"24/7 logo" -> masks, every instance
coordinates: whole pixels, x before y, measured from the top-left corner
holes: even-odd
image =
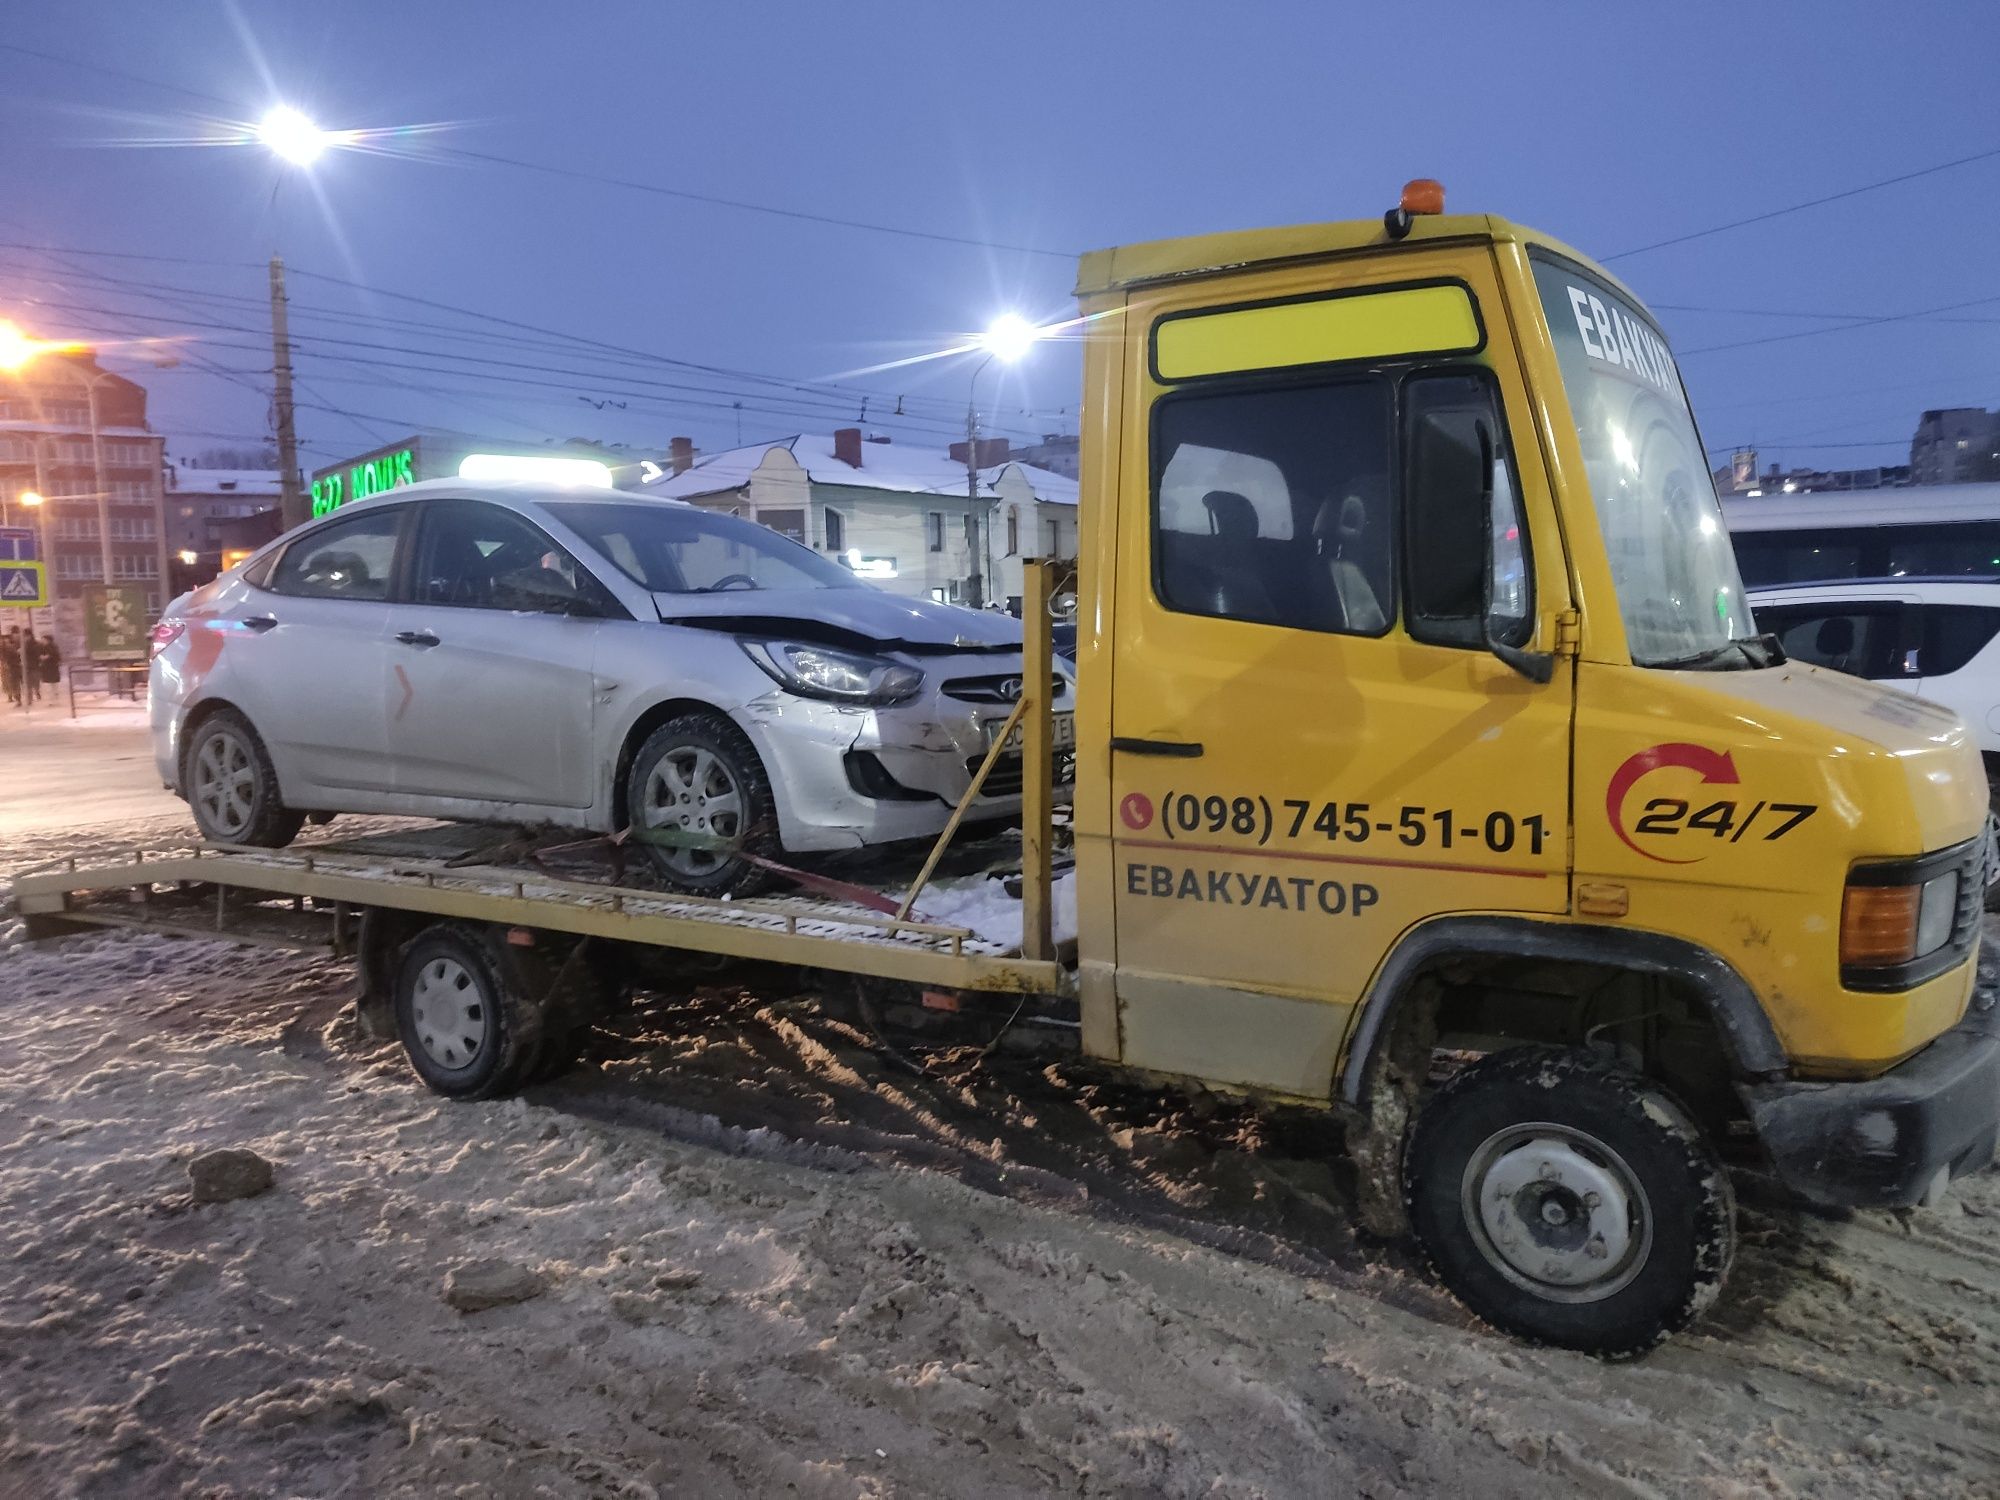
[[[1626,758],[1609,780],[1605,803],[1608,823],[1621,841],[1646,859],[1672,864],[1690,864],[1706,858],[1712,847],[1696,842],[1691,849],[1688,843],[1660,844],[1658,840],[1692,835],[1734,845],[1756,828],[1761,841],[1776,841],[1797,828],[1818,810],[1818,805],[1758,800],[1746,808],[1738,796],[1723,796],[1698,807],[1690,800],[1676,797],[1653,797],[1644,802],[1635,821],[1628,824],[1627,802],[1641,781],[1662,770],[1678,769],[1695,773],[1703,786],[1736,787],[1741,780],[1731,754],[1696,744],[1677,742],[1656,745]]]

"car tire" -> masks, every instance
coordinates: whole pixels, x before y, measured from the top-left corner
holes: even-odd
[[[540,996],[531,996],[507,981],[508,967],[494,931],[444,922],[428,928],[406,945],[397,961],[393,998],[397,1030],[414,1069],[431,1090],[451,1099],[474,1100],[506,1097],[530,1081],[541,1063],[550,1039]]]
[[[306,815],[284,805],[274,767],[260,737],[241,713],[223,707],[197,721],[183,750],[182,785],[200,833],[210,842],[269,848],[285,847],[297,836]]]
[[[1423,1107],[1406,1141],[1402,1176],[1410,1224],[1439,1278],[1469,1309],[1500,1329],[1535,1341],[1614,1358],[1638,1355],[1693,1322],[1719,1295],[1735,1252],[1735,1209],[1729,1178],[1703,1134],[1674,1099],[1652,1082],[1592,1053],[1552,1047],[1519,1047],[1480,1058],[1446,1081]]]
[[[731,850],[769,859],[781,852],[769,780],[748,737],[723,714],[704,711],[678,715],[652,731],[633,758],[626,785],[626,803],[633,840],[642,844],[660,881],[672,890],[712,897],[749,895],[770,885],[771,873]],[[677,838],[717,841],[721,847],[707,848],[671,841]]]

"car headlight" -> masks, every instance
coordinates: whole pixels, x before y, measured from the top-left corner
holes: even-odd
[[[916,668],[882,657],[846,651],[810,643],[776,640],[743,640],[739,643],[753,662],[784,687],[802,696],[861,704],[887,705],[913,697],[923,684],[923,673]]]

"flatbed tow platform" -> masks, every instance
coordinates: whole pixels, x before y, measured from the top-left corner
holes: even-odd
[[[559,864],[481,861],[481,849],[519,846],[483,826],[453,824],[313,842],[278,850],[197,844],[68,857],[23,873],[14,882],[15,897],[32,939],[100,928],[135,928],[175,935],[352,955],[363,915],[379,910],[749,960],[785,963],[950,989],[1060,995],[1070,989],[1070,969],[1058,959],[1036,961],[967,927],[899,917],[828,894],[716,900],[582,877],[591,862],[576,857]]]

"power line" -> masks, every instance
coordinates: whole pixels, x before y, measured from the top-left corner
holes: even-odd
[[[691,190],[459,148],[434,147],[429,154],[566,178],[697,203],[799,221],[956,246],[1073,260],[1077,252],[1003,243],[947,233],[888,225],[696,192]],[[11,43],[0,43],[0,49],[155,89],[161,89],[229,109],[241,108],[240,103],[97,63],[69,57]]]
[[[1599,258],[1603,263],[1628,258],[1771,220],[2000,156],[2000,146],[1937,164],[1701,230],[1693,231]]]
[[[1677,352],[1677,358],[1791,341],[1920,319],[1941,313],[1958,311],[1971,307],[1992,305],[2000,302],[2000,296],[1990,296],[1939,307],[1892,315],[1868,317],[1834,327],[1814,329],[1700,347]]]
[[[1078,259],[1076,252],[998,242],[932,231],[918,230],[740,200],[592,172],[457,148],[435,148],[440,155],[700,203],[800,221],[966,247],[1070,260]]]
[[[864,387],[809,383],[684,361],[530,325],[454,305],[366,287],[342,278],[325,278],[358,290],[415,302],[461,316],[490,320],[547,334],[548,338],[530,338],[368,315],[349,315],[296,303],[297,310],[339,321],[404,328],[415,326],[436,328],[447,338],[514,344],[540,351],[552,349],[573,355],[699,372],[728,383],[751,386],[749,390],[718,389],[714,384],[656,380],[628,373],[610,375],[595,369],[552,368],[545,356],[530,363],[446,350],[430,356],[459,364],[559,374],[600,389],[630,392],[634,385],[727,398],[732,406],[739,395],[773,402],[781,392],[788,398],[751,409],[782,415],[797,414],[815,421],[843,415],[853,401],[897,403],[896,412],[882,411],[879,419],[940,435],[946,414],[955,433],[957,405],[943,398],[904,398]],[[244,315],[261,309],[261,299],[74,270],[59,276],[39,271],[20,273],[58,285],[74,279],[114,288],[113,293],[173,307],[172,319],[183,327],[261,336],[261,329],[202,307],[192,314],[183,298],[220,304]],[[300,337],[300,345],[330,359],[329,346],[396,354],[418,353],[404,346],[318,333]],[[130,310],[43,299],[41,305],[81,315],[135,316]],[[477,370],[463,371],[349,358],[349,362],[372,363],[385,368],[479,375]],[[683,405],[716,405],[683,397]],[[1053,415],[1024,410],[1019,415]],[[216,346],[251,349],[249,344]]]

